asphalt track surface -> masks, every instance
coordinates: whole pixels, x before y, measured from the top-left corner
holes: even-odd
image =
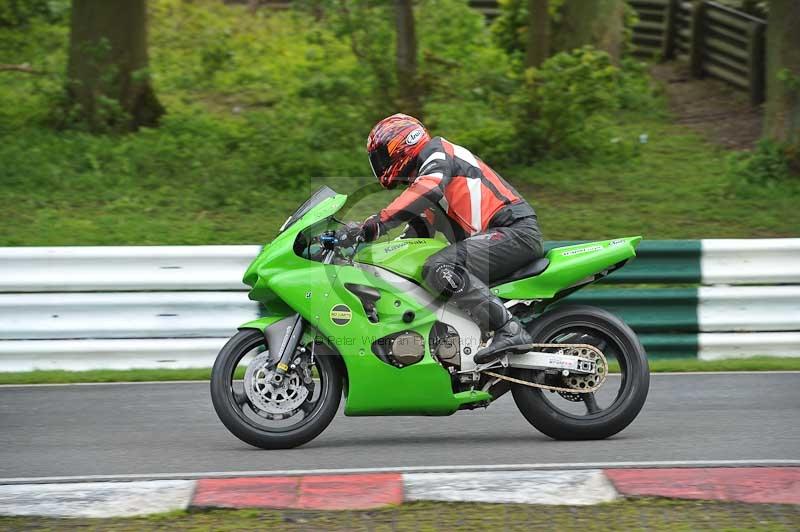
[[[653,375],[647,404],[637,420],[619,435],[601,442],[556,442],[535,431],[517,410],[509,393],[486,410],[458,413],[449,417],[393,417],[347,418],[340,413],[320,437],[300,448],[286,451],[261,451],[236,440],[219,422],[211,405],[207,383],[173,383],[0,387],[0,479],[96,475],[180,475],[185,473],[437,466],[471,466],[495,464],[741,460],[746,461],[778,460],[793,461],[800,459],[800,373],[718,374]]]

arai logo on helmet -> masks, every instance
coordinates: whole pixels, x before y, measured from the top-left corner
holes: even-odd
[[[414,145],[418,143],[422,137],[424,132],[423,128],[418,128],[413,131],[406,136],[405,143],[408,145]]]

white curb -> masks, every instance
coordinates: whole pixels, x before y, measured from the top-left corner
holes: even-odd
[[[617,492],[601,470],[575,470],[571,471],[514,471],[404,474],[405,500],[453,501],[497,503],[513,503],[555,505],[588,505],[614,501],[618,498]]]
[[[191,501],[195,482],[190,480],[160,480],[156,481],[124,482],[100,482],[61,484],[11,485],[0,486],[0,515],[22,515],[31,516],[100,518],[133,516],[160,513],[186,509]]]

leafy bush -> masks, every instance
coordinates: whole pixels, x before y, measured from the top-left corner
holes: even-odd
[[[771,187],[797,177],[797,173],[792,171],[791,162],[796,155],[788,144],[765,140],[761,140],[752,152],[741,152],[732,154],[729,159],[729,173],[735,179],[744,184]]]
[[[608,54],[588,46],[569,53],[563,52],[551,57],[538,69],[528,69],[524,75],[524,83],[511,102],[514,113],[515,127],[522,143],[521,151],[535,156],[566,157],[581,157],[609,146],[608,124],[612,115],[622,107],[624,100],[624,77],[619,68],[613,65]]]
[[[242,192],[253,187],[300,192],[314,176],[369,175],[363,151],[364,138],[375,120],[396,111],[392,19],[372,2],[353,2],[353,21],[368,17],[370,24],[359,23],[359,34],[349,34],[336,2],[318,2],[328,10],[320,21],[301,10],[279,13],[264,8],[251,14],[244,6],[230,6],[216,0],[152,0],[150,4],[150,72],[157,94],[169,111],[161,128],[131,136],[93,137],[76,132],[51,133],[47,128],[48,110],[62,97],[68,30],[64,21],[49,23],[34,20],[24,32],[0,29],[0,43],[18,43],[16,50],[1,46],[0,61],[28,61],[57,75],[47,76],[13,76],[0,90],[0,134],[14,136],[7,149],[0,150],[0,181],[24,188],[29,185],[56,191],[77,182],[90,188],[99,200],[126,187],[150,191],[165,187],[192,187],[192,200],[205,210],[246,203]],[[636,107],[644,74],[624,75],[597,52],[580,51],[574,58],[559,56],[526,82],[510,57],[495,45],[481,15],[469,7],[467,0],[422,0],[416,5],[420,77],[425,88],[424,117],[431,130],[469,147],[495,166],[505,167],[546,155],[558,157],[585,153],[613,135],[600,126],[618,108]],[[26,168],[26,145],[34,146],[37,171]]]
[[[512,55],[521,55],[525,50],[527,39],[528,11],[528,0],[497,0],[501,12],[492,25],[492,33],[496,42],[503,50]],[[559,9],[565,0],[549,0],[549,12],[552,24],[557,24],[560,19]]]
[[[501,165],[511,161],[515,155],[514,134],[512,122],[506,112],[507,101],[519,87],[519,81],[514,78],[512,60],[504,52],[494,45],[483,18],[463,0],[426,0],[420,4],[417,20],[420,45],[420,76],[424,84],[426,123],[435,133],[439,132],[455,142],[468,146],[494,165]]]
[[[757,185],[764,187],[773,187],[782,182],[789,182],[793,180],[796,184],[800,184],[800,155],[800,140],[796,135],[783,142],[767,139],[762,139],[753,151],[734,154],[730,157],[728,171],[739,184]],[[788,69],[782,69],[777,74],[777,80],[784,84],[784,88],[790,97],[800,97],[800,75],[795,75]]]
[[[528,23],[528,0],[498,0],[500,14],[492,24],[492,34],[497,45],[513,57],[521,61],[524,55],[527,41]],[[623,58],[633,50],[633,30],[639,20],[636,9],[626,2],[624,8],[622,51]],[[558,43],[560,32],[567,32],[574,30],[562,24],[562,14],[561,10],[564,0],[549,0],[549,9],[551,33],[551,42]],[[557,52],[570,50],[557,48],[552,51]]]
[[[396,111],[392,18],[375,10],[389,4],[372,0],[347,4],[366,9],[353,16],[359,27],[355,44],[335,9],[339,1],[308,0],[327,9],[319,21],[312,12],[256,10],[215,0],[149,0],[150,75],[157,94],[167,110],[160,127],[129,135],[94,136],[78,131],[55,131],[48,124],[48,111],[62,95],[69,33],[66,21],[31,17],[24,29],[0,27],[0,62],[29,63],[49,75],[4,74],[0,87],[0,222],[22,228],[5,238],[5,244],[162,242],[183,243],[258,241],[269,233],[321,178],[336,189],[348,180],[335,176],[369,176],[364,149],[365,135],[376,120]],[[501,172],[515,179],[512,166],[538,159],[609,153],[620,159],[633,153],[625,141],[632,133],[612,128],[618,110],[654,108],[642,65],[625,59],[620,67],[612,65],[605,54],[589,49],[555,56],[539,70],[524,76],[517,61],[494,43],[483,18],[463,0],[421,0],[415,3],[419,49],[419,70],[424,89],[424,118],[431,130],[473,150]]]
[[[5,27],[20,27],[25,26],[34,20],[38,19],[50,22],[64,21],[67,17],[70,9],[70,0],[0,0],[0,28]]]

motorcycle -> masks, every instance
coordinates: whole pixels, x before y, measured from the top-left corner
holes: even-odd
[[[464,409],[486,408],[510,390],[517,407],[531,425],[554,440],[602,439],[614,435],[630,424],[644,406],[649,386],[649,370],[645,352],[635,333],[619,318],[600,308],[562,303],[564,297],[611,274],[634,258],[639,236],[555,248],[490,288],[525,325],[536,343],[503,355],[499,360],[481,366],[473,361],[474,354],[492,340],[465,313],[421,288],[423,261],[448,244],[440,240],[424,238],[399,239],[366,244],[341,238],[343,223],[336,218],[348,197],[323,186],[286,220],[276,238],[264,247],[243,276],[251,299],[263,303],[263,317],[243,324],[221,350],[213,367],[210,386],[213,405],[222,423],[243,442],[265,449],[288,449],[311,441],[330,424],[344,395],[346,416],[405,415],[447,416]]]

